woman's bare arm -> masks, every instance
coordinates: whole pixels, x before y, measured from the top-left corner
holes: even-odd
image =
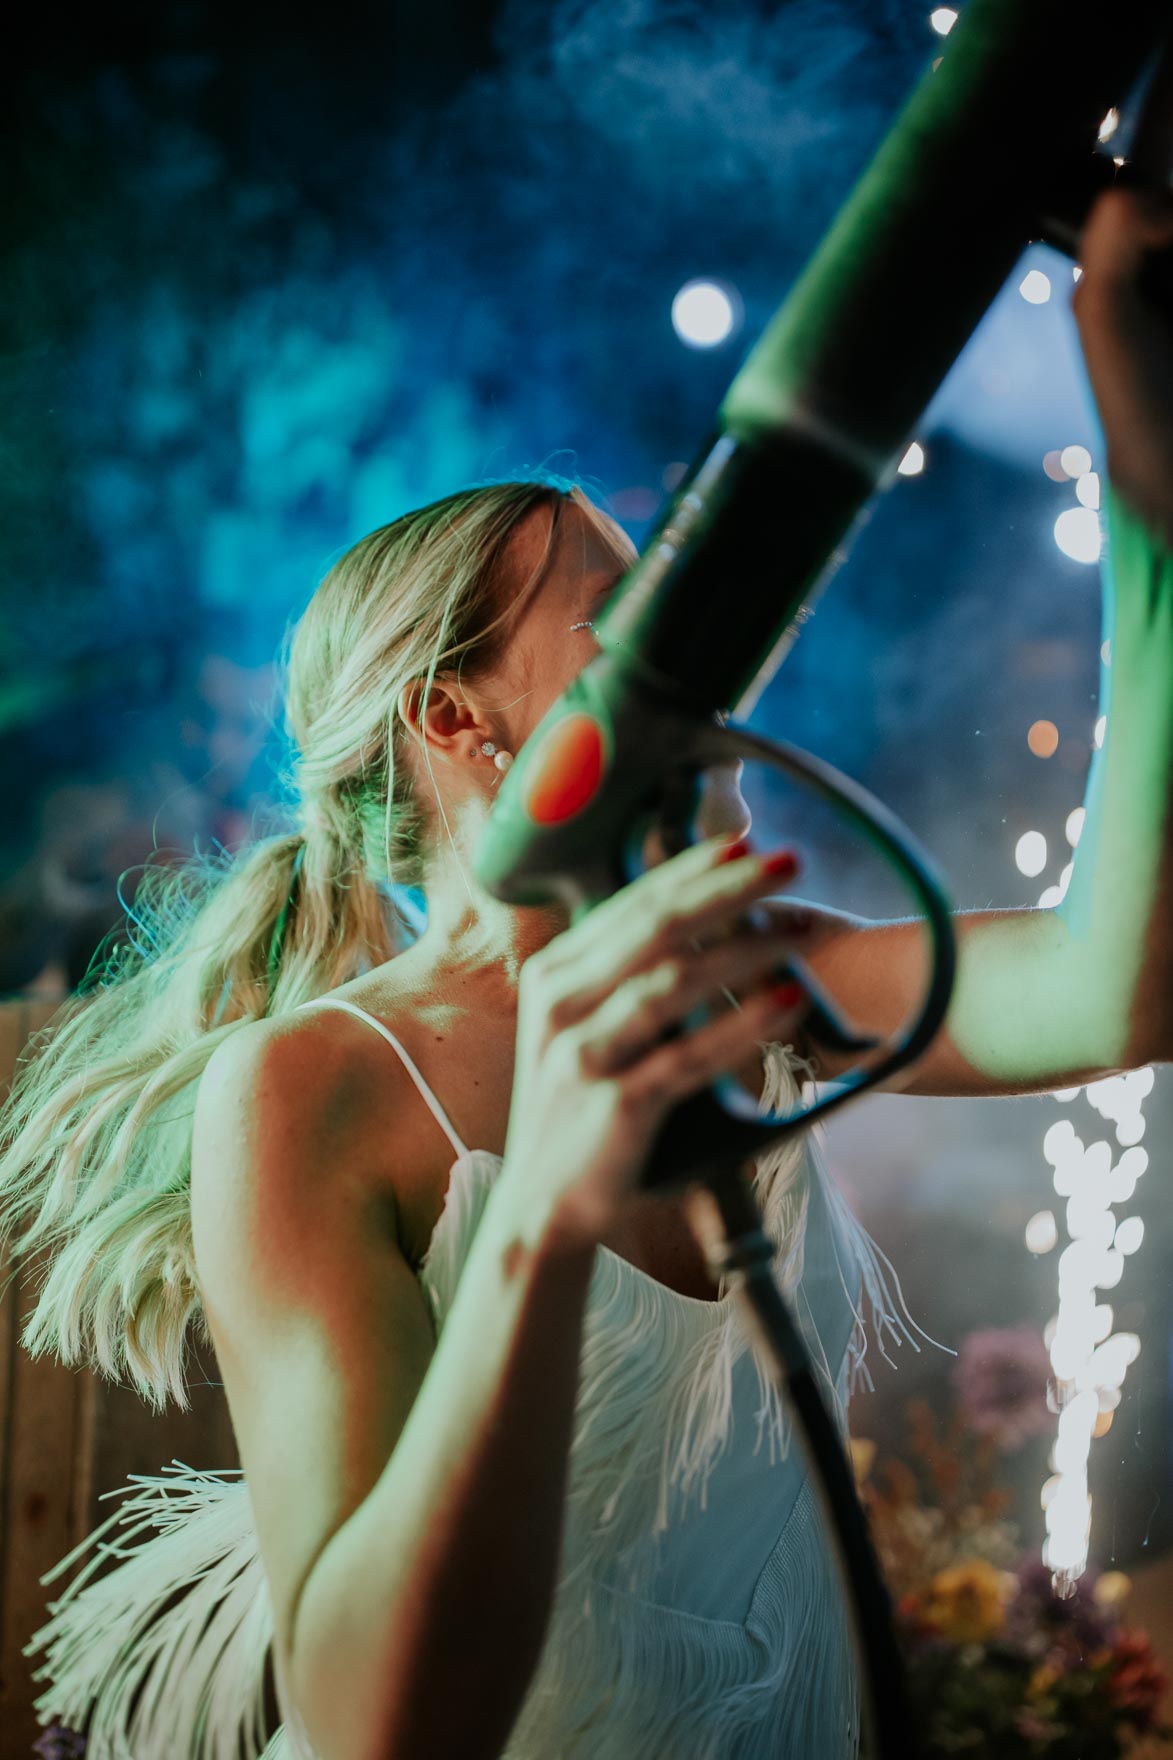
[[[399,1249],[387,1181],[347,1156],[348,1106],[339,1102],[353,1062],[334,1065],[326,1034],[243,1032],[210,1062],[198,1098],[193,1164],[193,1213],[199,1274],[233,1416],[274,1608],[275,1644],[284,1682],[322,1760],[497,1756],[504,1744],[541,1652],[557,1571],[581,1331],[594,1247],[560,1228],[555,1203],[498,1181],[489,1200],[437,1347],[419,1284]]]

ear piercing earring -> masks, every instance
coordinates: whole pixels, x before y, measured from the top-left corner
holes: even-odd
[[[514,761],[514,755],[507,750],[498,750],[492,742],[485,740],[481,745],[480,750],[484,755],[492,757],[496,769],[502,773],[508,771]]]

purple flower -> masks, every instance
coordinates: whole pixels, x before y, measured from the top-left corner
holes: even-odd
[[[1041,1336],[1030,1326],[977,1330],[964,1338],[952,1372],[955,1388],[966,1418],[975,1432],[992,1439],[1003,1452],[1013,1452],[1032,1436],[1048,1433],[1054,1421],[1045,1402],[1049,1360]]]
[[[42,1760],[77,1760],[86,1753],[87,1742],[84,1736],[54,1721],[33,1744],[33,1752],[40,1756]]]
[[[1093,1593],[1098,1574],[1093,1568],[1076,1580],[1071,1596],[1062,1600],[1053,1593],[1051,1571],[1037,1557],[1026,1560],[1018,1570],[1019,1592],[1012,1605],[1007,1623],[1009,1635],[1025,1642],[1032,1636],[1050,1646],[1057,1646],[1074,1657],[1085,1658],[1110,1644],[1117,1622],[1114,1612],[1098,1604]]]

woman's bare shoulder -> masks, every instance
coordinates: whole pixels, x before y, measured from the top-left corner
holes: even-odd
[[[389,1166],[388,1150],[403,1112],[404,1087],[398,1062],[376,1038],[342,1011],[322,1008],[294,1011],[281,1017],[245,1023],[215,1049],[202,1075],[196,1097],[196,1127],[193,1140],[193,1179],[199,1162],[210,1154],[220,1161],[227,1146],[255,1167],[308,1168],[320,1180],[324,1166],[381,1172]]]

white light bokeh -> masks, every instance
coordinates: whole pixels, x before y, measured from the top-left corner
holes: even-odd
[[[733,291],[714,281],[696,278],[682,286],[674,298],[671,309],[672,323],[680,339],[693,348],[708,348],[717,346],[729,338],[739,323],[739,312]]]
[[[1031,269],[1024,277],[1019,286],[1019,291],[1023,299],[1032,304],[1039,305],[1046,303],[1051,297],[1052,287],[1050,279],[1041,269]]]
[[[1089,470],[1076,480],[1075,494],[1082,506],[1098,511],[1100,507],[1101,491],[1099,473]]]
[[[1075,561],[1087,564],[1098,563],[1101,552],[1101,533],[1098,513],[1093,508],[1080,507],[1066,510],[1057,517],[1054,526],[1054,539],[1061,551]]]
[[[1092,461],[1090,453],[1083,445],[1073,444],[1062,449],[1060,453],[1060,461],[1069,478],[1080,478],[1092,469]]]
[[[925,462],[925,455],[923,447],[918,442],[913,442],[908,447],[897,468],[900,475],[909,476],[920,474],[924,470]]]
[[[1035,877],[1043,871],[1047,863],[1047,845],[1045,836],[1039,831],[1032,830],[1023,834],[1018,840],[1015,847],[1015,861],[1019,871],[1028,877]]]
[[[1026,1247],[1033,1255],[1042,1255],[1052,1250],[1057,1243],[1058,1231],[1056,1220],[1052,1210],[1039,1211],[1027,1221],[1024,1233]]]
[[[940,35],[947,36],[957,21],[959,15],[954,9],[945,7],[938,7],[930,15],[929,21],[933,29]]]

